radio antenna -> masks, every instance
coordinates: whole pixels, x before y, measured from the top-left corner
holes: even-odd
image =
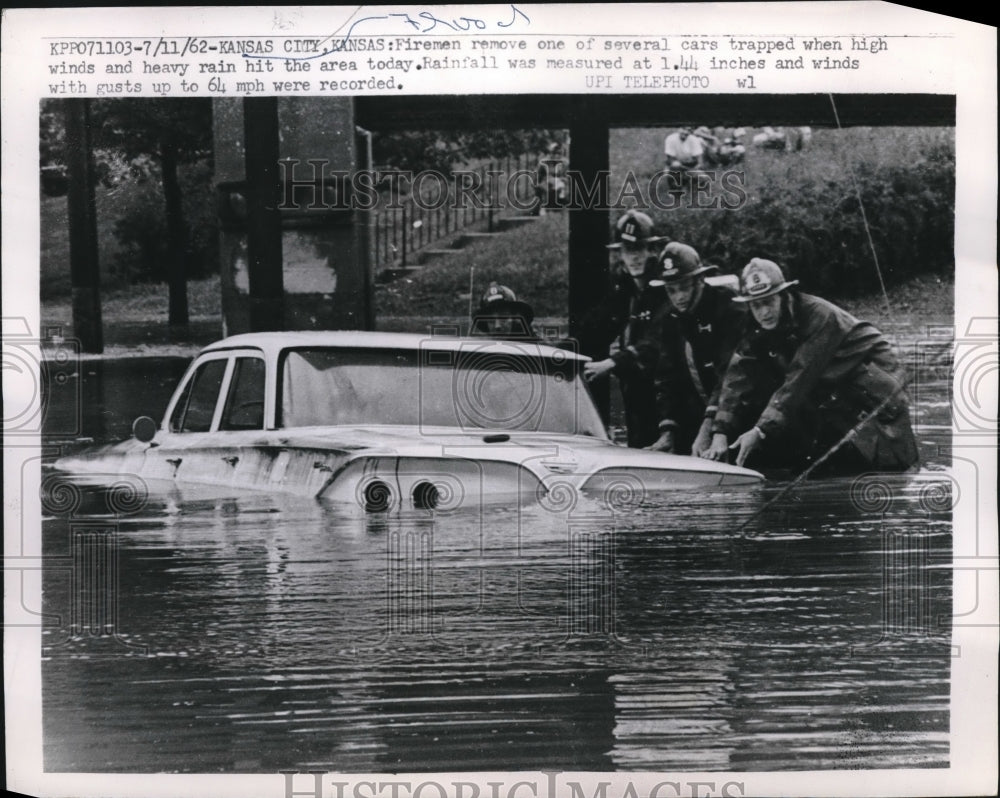
[[[473,309],[474,293],[473,289],[474,281],[474,266],[470,266],[469,287],[469,318],[473,318]]]
[[[846,170],[851,180],[865,231],[884,300],[886,311],[891,316],[892,310],[874,242],[872,236],[858,180],[852,165],[848,161]],[[838,131],[843,130],[837,109],[833,94],[828,94]]]

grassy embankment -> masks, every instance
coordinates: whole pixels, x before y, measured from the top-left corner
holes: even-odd
[[[703,258],[735,274],[753,257],[766,257],[782,265],[790,277],[801,279],[804,287],[836,299],[855,298],[879,289],[875,257],[887,287],[901,284],[922,273],[945,279],[953,274],[954,200],[954,131],[950,128],[860,128],[814,130],[811,142],[798,153],[748,147],[746,161],[730,169],[739,174],[746,199],[734,210],[706,210],[687,200],[676,210],[650,212],[663,233],[696,246]],[[612,185],[619,184],[630,170],[642,187],[660,167],[663,131],[657,129],[613,130],[611,145]],[[734,198],[714,185],[699,205]]]
[[[102,319],[104,323],[106,343],[130,345],[166,340],[168,297],[167,286],[162,283],[125,284],[118,271],[121,250],[114,227],[147,188],[126,182],[111,190],[98,186],[95,193],[97,207],[98,249],[102,286]],[[72,322],[67,198],[42,195],[40,211],[41,242],[40,267],[41,321],[43,328],[58,325],[70,330]],[[192,337],[199,340],[217,337],[221,331],[219,278],[216,276],[188,282],[189,317],[193,324]]]

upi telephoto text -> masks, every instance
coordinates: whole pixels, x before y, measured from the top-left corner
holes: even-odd
[[[416,172],[392,170],[326,170],[327,161],[322,159],[287,159],[279,162],[284,192],[279,210],[400,210],[405,200],[424,210],[435,211],[447,208],[454,210],[498,208],[504,206],[528,212],[538,204],[537,194],[548,186],[533,170],[520,170],[507,173],[501,170],[455,170],[449,174],[434,170]],[[624,210],[635,207],[669,210],[683,207],[710,210],[737,210],[747,202],[745,173],[741,171],[692,170],[685,172],[663,171],[641,179],[629,171],[615,192],[611,192],[611,173],[606,171],[587,176],[577,170],[567,170],[563,179],[564,196],[558,206],[568,209]]]

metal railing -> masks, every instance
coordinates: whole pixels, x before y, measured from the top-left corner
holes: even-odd
[[[420,252],[455,236],[460,232],[480,229],[486,232],[495,232],[500,217],[525,213],[531,206],[534,195],[534,180],[527,177],[513,178],[519,172],[536,173],[540,156],[535,153],[488,160],[474,167],[457,170],[445,180],[437,180],[419,195],[394,196],[387,190],[380,191],[380,203],[370,214],[373,263],[376,274],[415,263]],[[445,193],[441,191],[442,184],[447,186]]]

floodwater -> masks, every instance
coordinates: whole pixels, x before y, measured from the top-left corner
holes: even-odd
[[[273,773],[287,769],[347,772],[410,772],[508,770],[754,771],[948,766],[953,481],[947,469],[949,363],[920,355],[921,380],[913,408],[925,462],[919,473],[806,482],[782,494],[787,482],[748,491],[647,498],[632,496],[572,505],[357,517],[318,503],[259,492],[213,496],[126,480],[108,490],[43,476],[44,613],[42,677],[45,770],[77,772]],[[79,377],[88,382],[82,432],[100,440],[124,437],[138,412],[160,413],[183,362],[139,360],[120,365],[84,360]],[[74,426],[55,406],[46,422],[55,430]]]

